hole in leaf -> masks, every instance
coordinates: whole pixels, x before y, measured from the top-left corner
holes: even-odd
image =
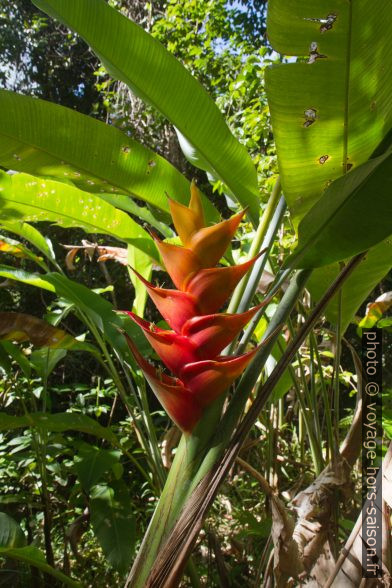
[[[304,111],[305,121],[303,125],[306,128],[310,126],[316,121],[317,116],[317,112],[314,108],[310,108]]]
[[[320,32],[323,33],[332,29],[335,22],[337,18],[337,15],[333,13],[327,15],[326,19],[320,19],[321,26],[320,27]]]
[[[345,167],[346,172],[347,171],[351,170],[354,164],[348,161],[348,157],[347,160]],[[344,163],[343,166],[344,168]]]
[[[333,13],[329,13],[325,18],[304,18],[304,20],[314,22],[320,23],[320,32],[323,33],[332,29],[337,18],[337,15]]]
[[[329,159],[329,155],[324,155],[319,158],[319,162],[321,165],[325,164],[328,159]]]
[[[327,58],[327,56],[318,52],[318,46],[317,42],[312,42],[310,45],[309,51],[309,55],[308,64],[312,64],[316,62],[317,59],[326,58]]]

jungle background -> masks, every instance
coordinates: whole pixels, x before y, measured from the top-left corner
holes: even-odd
[[[126,406],[118,396],[116,383],[92,353],[59,351],[50,360],[27,342],[12,362],[1,353],[0,409],[10,415],[20,415],[25,404],[52,412],[67,412],[92,416],[99,424],[112,427],[120,444],[115,450],[87,433],[52,433],[42,442],[30,429],[0,432],[0,515],[16,521],[19,528],[3,531],[18,536],[19,530],[45,553],[47,563],[78,579],[85,586],[119,586],[151,516],[160,490],[159,475],[149,476],[145,458]],[[305,348],[292,369],[299,377],[286,378],[261,416],[214,505],[199,540],[183,586],[258,586],[268,564],[271,545],[271,505],[265,487],[275,488],[287,500],[314,480],[314,465],[297,398],[315,376],[310,368],[309,358],[317,351]],[[266,31],[266,1],[196,0],[169,1],[113,0],[109,3],[122,11],[165,45],[205,87],[225,116],[234,133],[247,148],[257,167],[262,200],[266,203],[278,171],[266,97],[263,89],[264,69],[281,58],[269,47]],[[39,11],[28,0],[0,1],[0,87],[55,102],[114,125],[166,158],[190,179],[194,178],[225,218],[231,216],[230,204],[221,192],[219,183],[211,186],[204,173],[191,166],[183,155],[171,124],[132,94],[125,84],[113,80],[81,38]],[[88,244],[78,250],[87,234],[78,229],[71,230],[40,222],[58,263],[70,278],[100,293],[118,309],[131,309],[135,293],[127,268],[116,260],[98,261],[99,247],[117,247],[119,242],[105,235],[87,235]],[[61,316],[61,325],[69,334],[80,334],[80,322],[69,303],[49,292],[6,278],[0,282],[0,310],[27,313],[54,323]],[[345,335],[339,370],[340,394],[340,421],[336,424],[343,437],[352,420],[356,401],[357,378],[352,356],[361,352],[358,324],[366,314],[366,305],[392,289],[392,276],[387,276],[361,307]],[[122,482],[133,521],[129,527],[120,529],[119,544],[95,520],[108,508],[104,489]],[[57,580],[21,562],[6,557],[0,571],[0,586],[53,586]],[[345,505],[334,509],[333,535],[337,551],[356,521],[359,505],[353,488],[359,484],[359,466],[354,467]],[[178,435],[152,394],[148,395],[163,472],[169,466]],[[328,322],[317,326],[324,334],[321,380],[328,389],[333,386],[335,349],[332,335],[328,338]],[[270,259],[272,271],[295,244],[295,232],[287,214]],[[23,254],[10,250],[12,235],[4,231],[0,238],[1,262],[29,272],[34,262]],[[387,399],[392,384],[390,365],[385,364],[385,434],[392,434],[392,412]],[[242,232],[232,247],[249,249],[253,235]],[[385,341],[385,356],[391,358],[391,337]],[[90,493],[91,485],[100,483],[101,495]],[[146,315],[155,318],[153,308],[148,303]],[[384,329],[387,334],[392,325],[385,320]]]

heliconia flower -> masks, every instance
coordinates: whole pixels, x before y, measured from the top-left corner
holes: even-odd
[[[154,286],[146,280],[137,272],[133,270],[138,277],[145,285],[148,293],[160,313],[173,330],[177,332],[181,332],[181,328],[186,321],[194,316],[201,314],[196,301],[193,296],[187,293],[172,289],[166,289]]]
[[[125,335],[129,346],[136,360],[143,372],[151,388],[160,402],[177,426],[185,432],[190,432],[201,417],[203,411],[203,407],[198,401],[197,396],[193,395],[182,383],[179,379],[171,377],[157,371],[147,360],[145,360],[127,334]]]
[[[263,305],[259,305],[241,314],[219,314],[194,317],[184,323],[180,334],[172,330],[162,329],[153,324],[139,317],[130,311],[125,311],[142,329],[148,341],[165,364],[175,375],[180,377],[182,368],[187,364],[203,360],[216,358],[219,354],[242,329],[246,324]]]
[[[147,339],[164,364],[177,377],[171,377],[156,369],[140,353],[127,335],[128,344],[152,389],[172,420],[186,433],[191,432],[205,410],[214,400],[228,389],[233,382],[244,370],[256,353],[257,349],[238,356],[225,356],[219,355],[239,333],[265,302],[241,314],[217,313],[227,300],[241,279],[254,264],[258,256],[240,265],[217,267],[246,211],[242,211],[231,218],[211,226],[206,226],[200,195],[196,186],[192,182],[190,203],[187,207],[169,198],[169,205],[174,224],[183,246],[175,245],[161,241],[156,235],[152,234],[166,269],[172,280],[176,289],[161,288],[153,285],[133,270],[146,287],[147,291],[160,313],[169,325],[170,329],[162,329],[129,311],[124,311],[142,330]]]

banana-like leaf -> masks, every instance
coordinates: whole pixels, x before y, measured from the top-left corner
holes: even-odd
[[[5,90],[0,90],[0,165],[6,168],[70,182],[84,191],[95,193],[127,194],[143,200],[165,211],[169,210],[166,192],[174,199],[187,204],[189,199],[190,184],[178,170],[163,158],[130,138],[114,127],[65,107]],[[208,216],[216,220],[219,214],[205,197],[204,202]]]
[[[150,257],[149,257],[141,251],[137,249],[132,245],[128,245],[128,264],[147,280],[151,280],[152,268],[152,262]],[[147,291],[144,285],[139,278],[135,275],[133,271],[129,269],[129,275],[135,291],[135,296],[132,309],[138,316],[143,316],[147,299]]]
[[[91,523],[95,534],[109,563],[121,572],[125,572],[132,560],[136,536],[136,524],[131,496],[123,480],[117,480],[109,485],[101,484],[92,488],[90,499],[90,509]]]
[[[168,225],[171,223],[171,218],[168,212],[167,217],[166,223],[157,219],[148,207],[139,207],[132,199],[127,196],[122,194],[100,193],[100,197],[107,202],[118,208],[138,217],[142,221],[144,221],[156,229],[165,237],[172,237],[174,233],[173,232]],[[212,207],[208,200],[202,194],[204,210],[207,210],[206,217],[212,222],[216,222],[219,220],[217,212]],[[187,206],[189,199],[184,201]],[[162,211],[160,213],[162,216]]]
[[[17,219],[31,221],[50,221],[65,227],[81,227],[87,232],[109,234],[134,245],[155,259],[160,259],[155,246],[149,234],[128,215],[93,194],[85,192],[73,186],[52,180],[44,179],[22,173],[11,175],[0,171],[0,219],[11,220]]]
[[[392,233],[392,201],[390,197],[392,193],[392,152],[386,154],[366,162],[350,173],[346,174],[334,181],[319,200],[300,222],[298,229],[299,242],[293,256],[287,260],[287,264],[302,268],[318,267],[342,260],[366,250],[380,242]]]
[[[282,185],[295,225],[299,223],[308,211],[314,206],[331,182],[365,162],[388,133],[392,125],[392,78],[387,74],[392,64],[392,37],[390,33],[390,6],[381,0],[370,3],[365,0],[348,1],[344,0],[270,0],[267,27],[270,41],[275,50],[286,55],[307,56],[308,63],[293,63],[275,66],[266,71],[266,86],[275,138],[277,146]],[[392,265],[390,248],[385,241],[370,250],[368,256],[353,273],[342,289],[343,307],[342,322],[347,326],[358,307]],[[314,271],[310,283],[310,291],[317,300],[338,272],[338,265],[333,265]],[[336,302],[328,306],[327,317],[334,323],[337,319]],[[368,206],[373,206],[371,193]]]
[[[121,331],[125,330],[136,343],[141,353],[148,355],[149,347],[144,336],[140,333],[140,329],[127,317],[123,314],[115,313],[111,303],[85,286],[55,272],[40,274],[31,273],[5,265],[0,265],[0,276],[8,279],[17,281],[53,292],[75,305],[75,308],[83,312],[116,351],[122,359],[134,366],[133,357]]]
[[[11,255],[17,258],[29,259],[34,262],[47,272],[48,268],[43,259],[35,254],[30,249],[20,242],[0,234],[0,253],[4,253],[8,255]]]
[[[134,365],[133,357],[126,342],[125,338],[121,331],[125,330],[133,339],[141,353],[148,354],[150,348],[144,336],[140,333],[140,329],[129,319],[124,314],[116,313],[111,303],[85,286],[73,281],[58,273],[52,272],[44,276],[47,281],[54,287],[57,294],[75,304],[76,308],[82,310],[94,324],[118,354],[130,364]]]
[[[364,328],[373,328],[378,322],[382,318],[383,314],[389,310],[392,306],[392,291],[382,293],[374,302],[367,305],[366,314],[359,324],[359,327]],[[388,317],[387,320],[391,320]]]
[[[279,161],[282,185],[293,219],[298,222],[315,203],[329,184],[344,173],[366,161],[387,134],[392,125],[392,78],[388,73],[392,67],[392,36],[390,32],[390,5],[382,0],[371,2],[364,0],[270,0],[268,8],[268,35],[273,48],[284,55],[308,56],[308,63],[293,63],[274,66],[266,71],[266,85]]]
[[[115,450],[111,450],[99,448],[92,445],[83,443],[80,448],[78,454],[75,458],[73,468],[85,492],[89,492],[91,488],[101,480],[103,474],[112,469],[114,465],[119,465],[119,460],[122,452]]]
[[[243,206],[248,206],[253,223],[258,220],[259,206],[256,170],[245,148],[232,135],[220,111],[196,79],[155,39],[149,35],[140,27],[109,6],[104,0],[34,0],[34,4],[50,15],[56,18],[80,34],[99,57],[104,65],[112,76],[125,82],[136,94],[156,108],[171,121],[197,154],[200,166],[221,179],[236,198]]]
[[[55,287],[45,279],[45,275],[31,272],[28,272],[24,270],[15,268],[4,264],[0,264],[0,277],[10,280],[12,280],[30,285],[41,288],[48,291],[55,292]]]
[[[26,545],[26,538],[20,526],[14,519],[4,512],[0,512],[0,547],[5,547],[9,548],[20,547]]]

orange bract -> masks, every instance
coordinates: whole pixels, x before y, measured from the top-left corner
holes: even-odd
[[[243,371],[256,353],[256,349],[239,356],[220,356],[221,351],[227,346],[261,307],[261,305],[241,314],[215,314],[229,297],[240,280],[253,265],[257,257],[241,265],[225,267],[215,267],[223,255],[244,215],[243,211],[213,226],[206,228],[199,190],[192,182],[190,203],[187,207],[169,198],[170,209],[174,225],[184,246],[179,246],[163,242],[157,236],[153,236],[166,268],[177,290],[155,287],[136,272],[136,274],[146,286],[148,293],[161,314],[172,330],[161,329],[130,312],[126,312],[140,327],[149,342],[166,366],[176,377],[171,377],[159,372],[143,358],[127,335],[127,342],[153,391],[175,423],[185,432],[190,432],[201,417],[204,409],[226,390]]]

